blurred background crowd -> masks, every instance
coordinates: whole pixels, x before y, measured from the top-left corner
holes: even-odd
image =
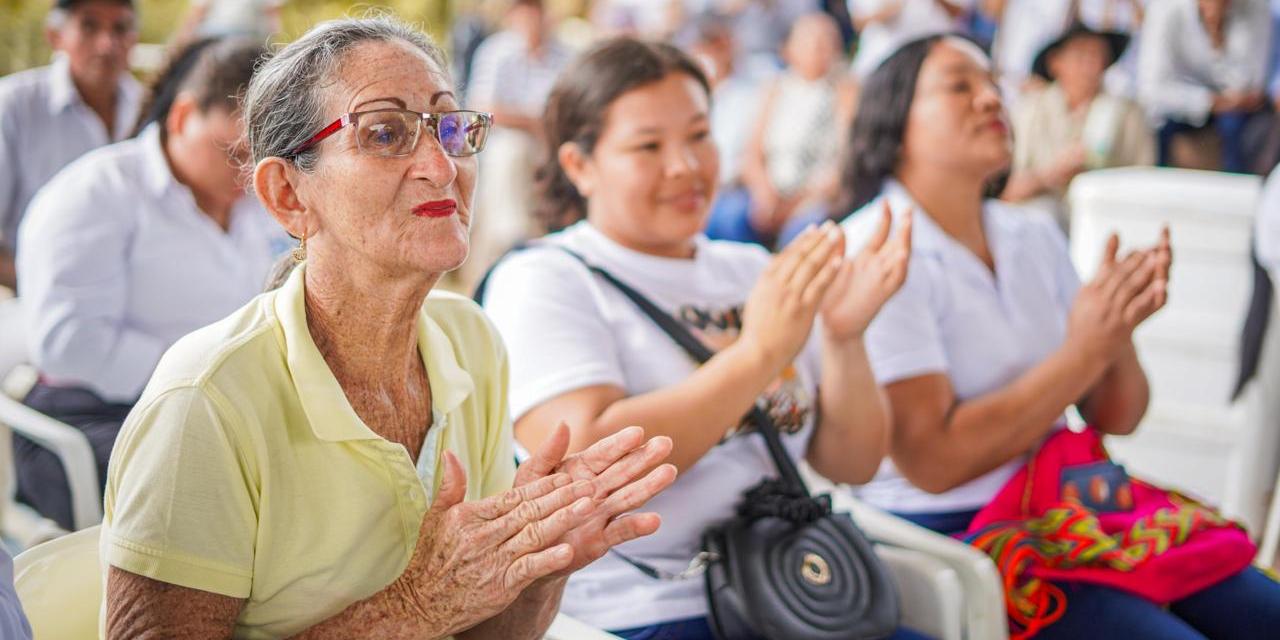
[[[287,41],[320,20],[380,6],[423,24],[451,53],[455,76],[469,107],[494,113],[497,125],[480,175],[493,188],[480,190],[472,257],[451,286],[465,290],[513,243],[557,228],[556,214],[533,211],[538,165],[545,160],[541,122],[543,103],[561,68],[597,38],[626,33],[667,40],[697,55],[715,83],[712,130],[722,154],[721,185],[707,230],[709,236],[780,246],[811,220],[842,214],[835,167],[857,106],[860,80],[900,44],[930,32],[963,32],[991,52],[1010,113],[1016,143],[1015,162],[1001,197],[1045,207],[1068,227],[1064,196],[1073,176],[1090,169],[1130,165],[1159,165],[1266,174],[1275,163],[1280,139],[1272,125],[1280,95],[1280,48],[1273,34],[1280,18],[1280,0],[393,0],[365,3],[330,0],[195,0],[188,2],[137,1],[136,29],[116,47],[137,77],[155,73],[175,45],[207,35],[243,34],[265,41]],[[51,42],[45,35],[48,1],[28,0],[0,3],[0,73],[7,74],[49,63]],[[0,205],[0,245],[11,254],[24,204],[19,195]]]

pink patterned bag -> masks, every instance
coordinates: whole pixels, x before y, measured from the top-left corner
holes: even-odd
[[[1236,574],[1248,567],[1257,550],[1242,527],[1187,497],[1128,477],[1119,466],[1111,463],[1098,434],[1092,428],[1080,433],[1062,430],[1049,437],[1024,468],[1010,480],[992,502],[979,512],[962,539],[992,556],[1003,578],[1013,638],[1027,638],[1058,619],[1069,605],[1063,592],[1049,581],[1083,582],[1122,589],[1161,604],[1180,600]]]

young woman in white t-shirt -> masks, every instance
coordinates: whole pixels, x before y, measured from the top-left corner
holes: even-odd
[[[570,578],[561,610],[626,637],[711,638],[702,577],[655,579],[627,561],[629,557],[672,577],[682,572],[697,555],[703,530],[730,516],[743,491],[776,472],[759,435],[739,428],[751,406],[760,404],[774,417],[789,453],[837,482],[860,483],[871,477],[885,453],[889,417],[863,348],[862,333],[873,315],[902,282],[909,252],[909,227],[889,240],[886,210],[880,235],[857,257],[844,259],[844,237],[833,224],[810,230],[773,259],[759,246],[707,240],[701,233],[717,183],[718,158],[708,127],[709,86],[698,65],[674,47],[630,39],[608,41],[579,58],[561,77],[551,95],[545,119],[552,158],[543,171],[545,221],[568,228],[501,262],[489,279],[483,304],[508,346],[511,366],[511,405],[517,438],[534,449],[564,420],[576,451],[633,423],[675,441],[670,461],[681,470],[676,483],[645,506],[662,517],[661,530],[647,541],[628,543]],[[700,367],[622,294],[560,247],[569,249],[638,290],[693,331],[718,354]]]
[[[986,55],[969,40],[941,35],[906,43],[867,80],[842,176],[847,189],[841,211],[912,207],[916,213],[908,279],[872,322],[865,337],[876,378],[884,385],[892,407],[891,461],[859,492],[864,499],[945,534],[965,530],[979,509],[992,500],[1041,440],[1064,424],[1064,410],[1074,404],[1094,429],[1117,436],[1134,431],[1148,406],[1148,384],[1131,339],[1133,330],[1165,304],[1171,258],[1167,231],[1155,246],[1117,256],[1117,238],[1109,239],[1097,276],[1082,285],[1072,266],[1063,235],[1049,216],[993,199],[1010,167],[1012,152],[1008,120]],[[1117,589],[1073,583],[1060,584],[1067,600],[1063,616],[1036,634],[1037,638],[1201,639],[1270,637],[1280,625],[1280,586],[1252,568],[1165,608]],[[844,223],[852,247],[874,227],[875,215],[856,211]]]

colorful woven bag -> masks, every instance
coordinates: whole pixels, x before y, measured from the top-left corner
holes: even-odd
[[[1081,582],[1122,589],[1163,605],[1181,599],[1245,570],[1257,551],[1241,526],[1222,517],[1215,511],[1184,496],[1129,477],[1120,466],[1111,463],[1098,434],[1090,428],[1080,433],[1062,430],[1049,437],[1024,468],[1011,479],[991,503],[979,512],[962,539],[991,556],[1002,575],[1012,638],[1027,638],[1060,618],[1069,604],[1063,591],[1051,582]]]

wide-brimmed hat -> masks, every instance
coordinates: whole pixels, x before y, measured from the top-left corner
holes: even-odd
[[[1048,68],[1048,59],[1054,52],[1072,39],[1081,36],[1090,36],[1102,38],[1107,42],[1110,52],[1110,59],[1106,66],[1110,68],[1123,54],[1130,42],[1131,38],[1129,34],[1115,31],[1100,31],[1092,29],[1082,23],[1077,22],[1067,29],[1055,39],[1047,44],[1035,57],[1032,66],[1033,73],[1047,80],[1053,80]]]

